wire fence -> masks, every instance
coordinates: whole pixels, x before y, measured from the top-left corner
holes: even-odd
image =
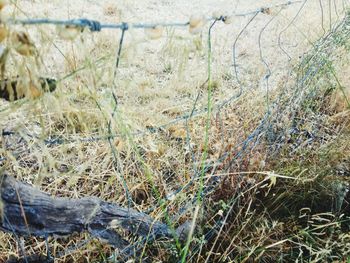
[[[9,24],[30,25],[44,25],[42,24],[71,26],[75,27],[88,28],[93,32],[97,32],[103,29],[119,29],[123,32],[129,29],[134,28],[138,29],[153,28],[158,26],[167,27],[189,27],[190,21],[186,22],[166,23],[154,23],[150,24],[144,23],[139,23],[135,24],[131,23],[109,24],[104,24],[98,21],[86,19],[58,20],[48,19],[27,19],[23,20],[19,19],[10,19],[5,22]],[[221,21],[223,22],[230,17],[239,17],[252,16],[249,21],[240,32],[234,42],[233,49],[233,61],[235,76],[240,86],[239,92],[214,106],[219,110],[242,95],[243,88],[238,75],[238,70],[235,51],[237,42],[242,34],[256,17],[260,13],[265,14],[269,9],[281,8],[280,10],[290,5],[302,3],[304,1],[287,1],[289,2],[262,7],[255,10],[237,14],[225,15],[219,15],[215,18],[213,17],[203,18],[207,21]],[[176,123],[185,121],[189,118],[206,113],[207,109],[204,109],[198,110],[194,109],[191,113],[179,117],[165,124],[151,128],[146,131],[133,133],[132,136],[140,136],[146,133],[151,133]],[[116,134],[109,134],[102,137],[96,136],[85,138],[74,139],[56,138],[50,138],[44,139],[47,145],[67,143],[72,143],[76,141],[85,142],[90,142],[108,139],[118,137]],[[117,52],[116,66],[118,67],[122,48],[123,45],[124,33],[122,33]],[[65,76],[59,78],[57,82],[63,81],[72,75],[87,68],[84,66]],[[3,136],[13,135],[13,132],[3,132]],[[29,138],[35,136],[28,134]]]
[[[139,29],[154,28],[158,26],[167,27],[188,27],[192,21],[181,22],[159,23],[128,23],[126,22],[114,24],[101,23],[101,22],[84,18],[67,20],[59,20],[43,18],[44,19],[10,19],[6,22],[10,24],[31,25],[37,25],[48,24],[55,25],[74,26],[84,28],[89,28],[93,32],[97,32],[103,29],[112,29],[127,30],[130,28],[135,29]],[[216,20],[220,20],[224,22],[227,19],[233,17],[242,17],[256,14],[257,13],[264,13],[268,12],[270,8],[286,7],[295,4],[304,2],[302,1],[287,1],[287,2],[274,5],[270,5],[259,8],[255,10],[250,11],[243,13],[221,14],[216,17],[212,16],[204,18],[208,22]]]
[[[214,54],[212,49],[214,30],[219,22],[229,23],[234,18],[249,18],[233,38],[231,65],[226,66],[233,68],[235,83],[239,87],[223,99],[211,104],[212,98],[208,97],[208,104],[198,108],[200,93],[195,97],[190,111],[164,124],[153,126],[142,131],[132,131],[125,133],[113,133],[112,123],[118,114],[118,95],[112,91],[113,110],[106,116],[107,128],[106,135],[80,137],[74,136],[70,137],[58,135],[43,138],[27,131],[2,130],[2,137],[24,137],[25,145],[42,144],[51,149],[64,145],[77,143],[88,144],[98,142],[107,142],[110,146],[115,170],[120,170],[120,161],[113,140],[119,137],[135,138],[151,134],[159,135],[159,132],[174,124],[181,123],[185,126],[186,134],[185,143],[190,152],[191,175],[185,184],[174,187],[170,194],[158,199],[154,205],[144,212],[150,213],[160,209],[162,202],[170,202],[182,193],[187,193],[191,200],[177,207],[177,211],[171,213],[166,209],[162,212],[169,216],[171,222],[178,222],[187,212],[192,212],[199,199],[204,199],[216,190],[223,180],[222,173],[230,174],[233,170],[239,171],[240,167],[265,138],[271,139],[271,155],[275,151],[283,133],[276,135],[273,131],[274,125],[286,111],[294,111],[289,107],[283,108],[281,103],[288,92],[288,88],[294,76],[293,57],[288,51],[282,40],[284,35],[293,27],[297,32],[301,30],[295,24],[310,1],[292,1],[263,7],[242,13],[222,14],[208,17],[196,18],[196,22],[202,19],[210,23],[207,33],[207,41],[208,73],[202,86],[208,85],[208,95],[213,84],[211,68],[213,62],[211,58]],[[206,118],[206,114],[210,113],[207,120],[209,125],[213,122],[218,123],[219,131],[228,130],[223,123],[224,115],[251,91],[259,88],[265,91],[266,106],[257,124],[234,145],[224,151],[215,160],[208,162],[201,161],[201,154],[196,154],[191,145],[190,122],[196,117]],[[155,29],[159,27],[196,27],[193,20],[182,22],[160,23],[124,23],[110,24],[88,19],[57,20],[44,18],[45,19],[10,19],[6,21],[7,25],[35,26],[48,24],[69,27],[87,28],[92,32],[98,32],[105,29],[116,29],[121,31],[116,54],[115,67],[119,69],[123,46],[125,42],[125,32],[131,29]],[[261,14],[271,17],[263,22],[258,31],[258,62],[264,67],[263,76],[256,88],[251,88],[242,75],[246,74],[239,63],[240,57],[237,47],[244,35],[250,32],[253,23],[257,21]],[[264,52],[264,37],[272,23],[281,18],[289,22],[282,29],[278,29],[278,38],[275,46],[286,56],[285,67],[289,70],[283,75],[286,77],[278,97],[272,95],[275,83],[271,84],[270,79],[279,72],[273,69]],[[340,14],[346,12],[348,5],[347,1],[343,1],[341,10],[335,2],[329,1],[328,20],[330,27],[327,31],[325,27],[327,6],[320,0],[319,4],[321,19],[321,25],[324,31],[322,38],[316,45],[320,51],[323,44],[327,42],[332,33],[345,23]],[[304,95],[308,86],[318,73],[324,66],[325,61],[316,56],[311,59],[305,74],[293,84],[295,92],[286,105],[292,105]],[[118,253],[113,254],[107,261],[116,262],[118,255],[137,255],[136,251],[142,251],[145,243],[150,242],[150,238],[143,238]],[[53,256],[59,259],[82,248],[91,242],[92,238],[87,238],[77,244],[64,249]],[[127,178],[121,173],[120,179],[126,197],[128,208],[133,207],[130,185]],[[209,242],[220,229],[225,221],[219,219],[209,232],[204,234],[204,241]],[[298,7],[293,17],[288,19],[281,14],[286,8],[294,5]],[[221,141],[226,142],[228,138],[235,137],[236,129],[231,129],[227,132],[221,134]],[[58,82],[63,82],[71,76],[88,68],[84,66],[62,77],[58,78]],[[211,178],[203,184],[203,189],[190,188],[205,177]],[[11,154],[16,159],[28,153],[28,149],[22,149]],[[201,248],[201,244],[196,244],[188,260],[192,260]],[[238,201],[240,197],[238,193],[232,198],[228,207],[232,208]],[[16,236],[26,262],[24,247]],[[0,163],[11,161],[4,156],[0,156]],[[103,105],[96,101],[97,108],[103,113]],[[339,19],[335,20],[331,16],[333,8]],[[299,32],[302,37],[309,41],[303,32]],[[0,111],[6,112],[8,105]],[[115,72],[114,78],[121,77]],[[232,211],[228,208],[227,215]],[[143,166],[143,162],[139,160],[140,165]]]

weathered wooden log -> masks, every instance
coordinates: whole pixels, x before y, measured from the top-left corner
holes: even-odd
[[[123,249],[130,244],[117,232],[117,228],[128,233],[140,236],[147,236],[151,239],[163,238],[172,238],[171,232],[167,225],[156,221],[146,214],[111,203],[106,202],[94,197],[90,197],[79,199],[61,198],[54,198],[30,185],[18,181],[13,177],[5,174],[0,177],[0,184],[1,198],[0,202],[1,216],[0,229],[22,236],[27,236],[31,235],[41,237],[46,237],[50,235],[61,236],[65,236],[77,232],[82,232],[87,231],[93,236],[106,241],[116,248]]]

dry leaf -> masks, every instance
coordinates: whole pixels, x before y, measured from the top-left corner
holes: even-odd
[[[30,56],[34,55],[36,50],[34,45],[31,41],[28,35],[24,32],[14,32],[12,36],[12,43],[16,51],[20,54],[24,56]]]
[[[152,40],[158,39],[162,37],[163,33],[163,27],[158,25],[159,26],[156,26],[152,28],[145,28],[145,33],[147,37],[148,38]]]

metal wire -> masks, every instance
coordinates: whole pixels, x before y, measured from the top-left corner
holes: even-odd
[[[189,21],[183,22],[172,22],[150,23],[125,23],[127,22],[119,23],[110,23],[110,24],[84,18],[65,20],[61,20],[45,18],[31,18],[29,19],[9,19],[5,22],[9,24],[20,25],[43,25],[47,24],[65,26],[72,26],[85,28],[89,28],[93,32],[98,32],[104,29],[118,29],[124,31],[128,30],[129,28],[138,29],[154,28],[158,26],[167,27],[187,27],[190,23]],[[263,12],[269,8],[280,7],[284,7],[302,2],[303,1],[288,1],[287,2],[278,4],[265,6],[252,11],[250,11],[243,13],[238,13],[228,14],[231,16],[238,17],[242,17],[251,15],[257,13]],[[218,19],[213,17],[207,17],[206,20],[211,21]],[[221,20],[225,20],[223,16]]]

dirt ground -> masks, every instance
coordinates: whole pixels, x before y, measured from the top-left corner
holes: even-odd
[[[236,42],[237,35],[254,15],[235,16],[232,24],[228,25],[219,22],[213,30],[212,39],[212,74],[216,89],[214,99],[218,103],[231,96],[239,89],[260,89],[264,91],[276,88],[285,74],[291,66],[329,26],[329,20],[333,22],[338,19],[346,2],[339,0],[330,2],[313,0],[296,2],[283,8],[274,6],[287,2],[281,1],[214,1],[208,0],[200,1],[79,1],[17,1],[17,7],[13,14],[13,8],[7,8],[6,13],[11,16],[15,13],[17,18],[35,17],[39,18],[46,17],[57,19],[88,18],[105,23],[119,23],[123,21],[133,23],[146,22],[186,22],[192,14],[211,16],[215,10],[225,14],[244,14],[266,6],[273,7],[267,12],[258,14]],[[129,30],[126,36],[117,85],[127,87],[119,90],[117,95],[122,98],[124,111],[134,122],[137,129],[143,129],[146,121],[151,126],[167,123],[191,110],[200,86],[207,79],[207,38],[206,29],[201,37],[189,34],[186,28],[167,29],[167,34],[159,40],[146,40],[143,30]],[[36,39],[36,45],[41,46],[46,69],[41,74],[57,77],[62,77],[76,67],[82,66],[83,62],[110,53],[111,58],[101,71],[102,86],[111,82],[120,34],[119,30],[108,30],[85,37],[84,47],[77,41],[72,43],[62,40],[58,37],[54,26],[39,26],[40,30],[44,32],[48,41],[42,44],[42,36],[38,36],[36,30],[30,27],[31,36]],[[235,42],[236,69],[241,81],[240,86],[236,79],[233,57],[233,47]],[[199,99],[199,108],[205,107],[206,99],[205,92]],[[140,114],[140,105],[147,114]],[[268,85],[265,78],[269,74]]]

